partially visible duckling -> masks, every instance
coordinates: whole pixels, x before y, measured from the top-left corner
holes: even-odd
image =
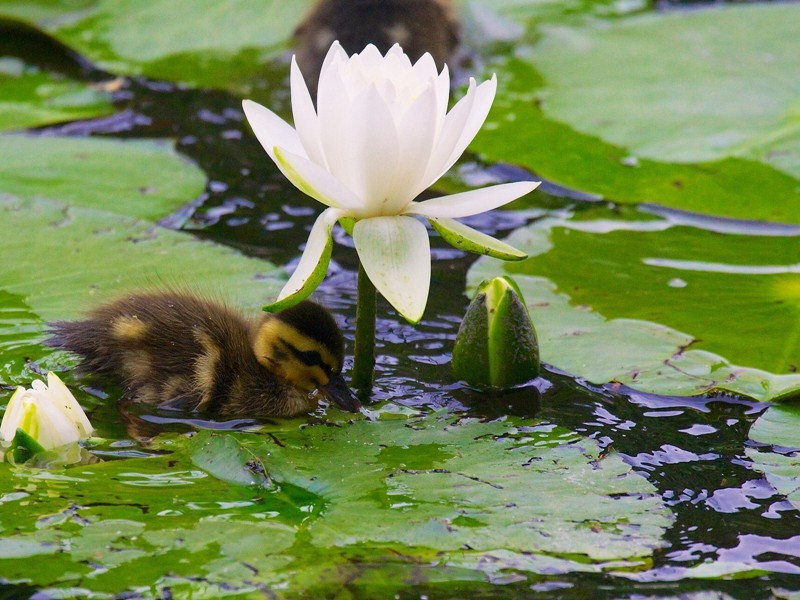
[[[459,26],[451,0],[321,0],[297,29],[295,33],[298,64],[314,98],[322,63],[332,43],[337,39],[348,54],[361,52],[368,44],[373,44],[384,54],[396,43],[400,44],[414,62],[428,51],[441,69],[454,51],[459,39]]]
[[[314,410],[317,405],[316,389],[347,410],[356,411],[361,406],[345,383],[341,373],[344,355],[344,338],[332,316],[318,304],[306,301],[276,314],[263,314],[259,319],[249,320],[225,305],[183,292],[152,292],[128,296],[95,309],[85,321],[52,323],[48,345],[73,352],[83,357],[81,369],[115,377],[122,381],[137,400],[185,406],[213,414],[259,416],[291,416]]]

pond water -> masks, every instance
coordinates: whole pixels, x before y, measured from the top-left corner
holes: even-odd
[[[114,406],[122,391],[106,382],[64,374],[103,437],[91,450],[105,462],[50,470],[0,465],[0,597],[38,597],[314,597],[480,598],[543,595],[569,598],[770,597],[800,590],[800,511],[754,466],[752,449],[770,446],[750,440],[750,429],[769,404],[723,392],[691,397],[647,393],[619,384],[595,384],[548,365],[538,380],[504,393],[488,394],[453,381],[449,369],[451,347],[469,299],[464,292],[467,272],[475,260],[432,237],[433,261],[431,295],[423,322],[411,327],[380,299],[378,310],[378,361],[371,409],[386,430],[364,430],[373,422],[328,408],[302,419],[210,421],[196,415],[138,405]],[[159,224],[292,270],[320,207],[289,184],[267,159],[244,119],[238,94],[183,86],[142,76],[125,79],[111,94],[113,109],[101,117],[35,128],[25,135],[174,140],[177,153],[194,161],[208,179],[201,195],[160,216]],[[617,479],[642,481],[616,490],[606,479],[597,479],[604,498],[637,497],[650,508],[631,510],[629,531],[625,514],[616,515],[614,539],[579,538],[573,551],[518,542],[512,557],[501,553],[501,541],[485,547],[458,537],[472,526],[481,540],[480,514],[463,510],[456,530],[443,529],[438,535],[455,537],[454,545],[427,543],[426,530],[404,538],[402,522],[416,514],[448,502],[413,479],[414,473],[442,471],[455,457],[472,466],[460,444],[439,436],[442,422],[466,432],[463,444],[484,444],[488,462],[494,443],[561,450],[561,444],[580,444],[594,471],[613,463]],[[583,192],[547,182],[517,210],[495,211],[466,221],[499,239],[522,227],[550,219],[654,220],[652,209],[595,200]],[[71,367],[71,359],[38,346],[41,328],[17,293],[0,286],[0,360],[6,392],[0,392],[0,405],[5,404],[13,385],[28,381],[40,369]],[[338,231],[331,270],[314,297],[334,311],[352,348],[357,260],[350,238]],[[445,189],[532,176],[525,168],[466,155],[441,187]],[[283,115],[288,109],[287,63],[271,62],[256,79],[252,96]],[[685,226],[722,236],[737,235],[741,223],[707,215],[694,217]],[[490,499],[470,490],[453,502],[477,506],[527,494],[525,479]],[[52,69],[86,81],[102,77],[77,69],[56,45],[45,58]],[[553,488],[549,503],[571,505],[575,474]],[[580,536],[561,522],[543,526],[542,537]],[[31,46],[2,47],[6,55],[31,60]],[[604,529],[613,513],[587,518],[586,528]],[[409,425],[433,432],[405,440]],[[778,225],[762,235],[798,235]],[[612,550],[629,536],[635,552]],[[211,458],[201,452],[201,443],[213,448]],[[552,465],[566,464],[570,458],[558,455]]]

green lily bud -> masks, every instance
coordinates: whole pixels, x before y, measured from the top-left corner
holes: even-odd
[[[539,347],[536,333],[520,291],[515,282],[510,277],[497,277],[480,285],[473,300],[468,308],[457,335],[452,357],[452,367],[454,375],[472,385],[504,388],[516,385],[537,377],[540,371]]]

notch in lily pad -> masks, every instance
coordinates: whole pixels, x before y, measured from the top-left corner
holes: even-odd
[[[502,276],[480,284],[459,329],[453,351],[452,368],[455,377],[477,387],[506,388],[524,383],[539,376],[540,370],[539,346],[535,329],[518,286],[510,277]]]

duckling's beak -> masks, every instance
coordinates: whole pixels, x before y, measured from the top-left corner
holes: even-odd
[[[325,396],[345,410],[352,412],[358,412],[361,408],[361,404],[354,394],[347,385],[341,374],[333,375],[328,384],[321,389]]]

